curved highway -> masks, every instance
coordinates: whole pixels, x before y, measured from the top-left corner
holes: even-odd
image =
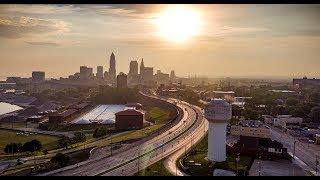
[[[126,176],[133,175],[142,169],[168,156],[182,148],[189,148],[202,137],[201,132],[206,132],[207,126],[206,120],[202,116],[201,109],[195,107],[185,102],[177,101],[179,100],[168,98],[170,99],[161,98],[151,95],[147,95],[147,96],[160,99],[175,104],[183,111],[183,115],[180,121],[174,124],[165,131],[161,131],[155,136],[144,141],[139,141],[126,149],[125,151],[121,151],[112,156],[88,160],[77,165],[70,166],[47,173],[41,175],[62,176]]]

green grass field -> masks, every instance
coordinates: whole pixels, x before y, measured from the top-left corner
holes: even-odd
[[[162,124],[167,122],[169,118],[170,112],[167,110],[157,107],[151,107],[153,108],[148,108],[147,111],[145,115],[145,119],[150,122],[157,124]]]
[[[160,161],[159,161],[152,165],[142,170],[134,175],[135,176],[174,176],[168,171],[167,171],[164,165],[163,160],[162,160]]]
[[[0,154],[5,154],[4,151],[4,149],[7,144],[14,143],[22,143],[22,144],[28,141],[34,140],[34,139],[38,140],[42,143],[43,147],[49,150],[53,149],[56,147],[56,143],[58,139],[58,137],[46,135],[39,135],[41,134],[25,136],[23,135],[17,135],[15,134],[19,131],[4,130],[0,130]]]

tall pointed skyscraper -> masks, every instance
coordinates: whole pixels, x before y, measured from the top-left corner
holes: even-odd
[[[112,52],[111,56],[110,57],[110,64],[109,71],[109,75],[111,82],[111,83],[115,83],[116,81],[116,62],[114,53]]]
[[[145,69],[143,58],[142,59],[140,66],[140,75],[143,75],[144,67]]]

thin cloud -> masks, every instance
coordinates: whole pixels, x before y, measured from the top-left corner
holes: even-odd
[[[55,42],[30,42],[26,41],[25,43],[30,44],[28,45],[42,46],[55,46],[56,47],[61,45]]]
[[[63,21],[52,19],[44,19],[34,18],[22,16],[19,20],[7,19],[0,18],[0,37],[12,39],[16,39],[27,36],[36,36],[45,34],[56,33],[61,33],[68,32],[69,30],[69,25]]]
[[[19,4],[15,5],[1,5],[0,8],[0,12],[3,13],[15,13],[26,14],[31,15],[31,14],[35,15],[54,14],[65,14],[75,12],[80,10],[80,8],[72,5],[61,5],[63,6],[55,5],[28,5]]]

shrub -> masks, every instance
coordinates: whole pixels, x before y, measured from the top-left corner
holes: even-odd
[[[27,152],[25,151],[31,152],[38,151],[42,149],[42,145],[40,141],[36,140],[31,140],[33,141],[27,142],[22,146],[22,151]]]
[[[95,138],[101,137],[107,135],[107,128],[103,127],[102,127],[95,129],[93,136]]]
[[[70,161],[70,157],[61,153],[56,154],[54,157],[51,158],[50,162],[54,163],[60,166],[60,167],[64,167],[64,166],[68,165],[69,161]]]
[[[7,153],[14,153],[12,154],[19,152],[21,150],[22,144],[18,143],[11,143],[5,146],[7,147],[4,148],[4,152]]]
[[[59,138],[58,143],[59,147],[62,148],[68,149],[69,145],[72,144],[71,141],[71,139],[67,137],[63,136],[64,137]]]
[[[84,133],[80,132],[76,132],[75,134],[74,132],[75,137],[73,139],[75,143],[81,142],[85,142],[86,140],[86,135]]]

